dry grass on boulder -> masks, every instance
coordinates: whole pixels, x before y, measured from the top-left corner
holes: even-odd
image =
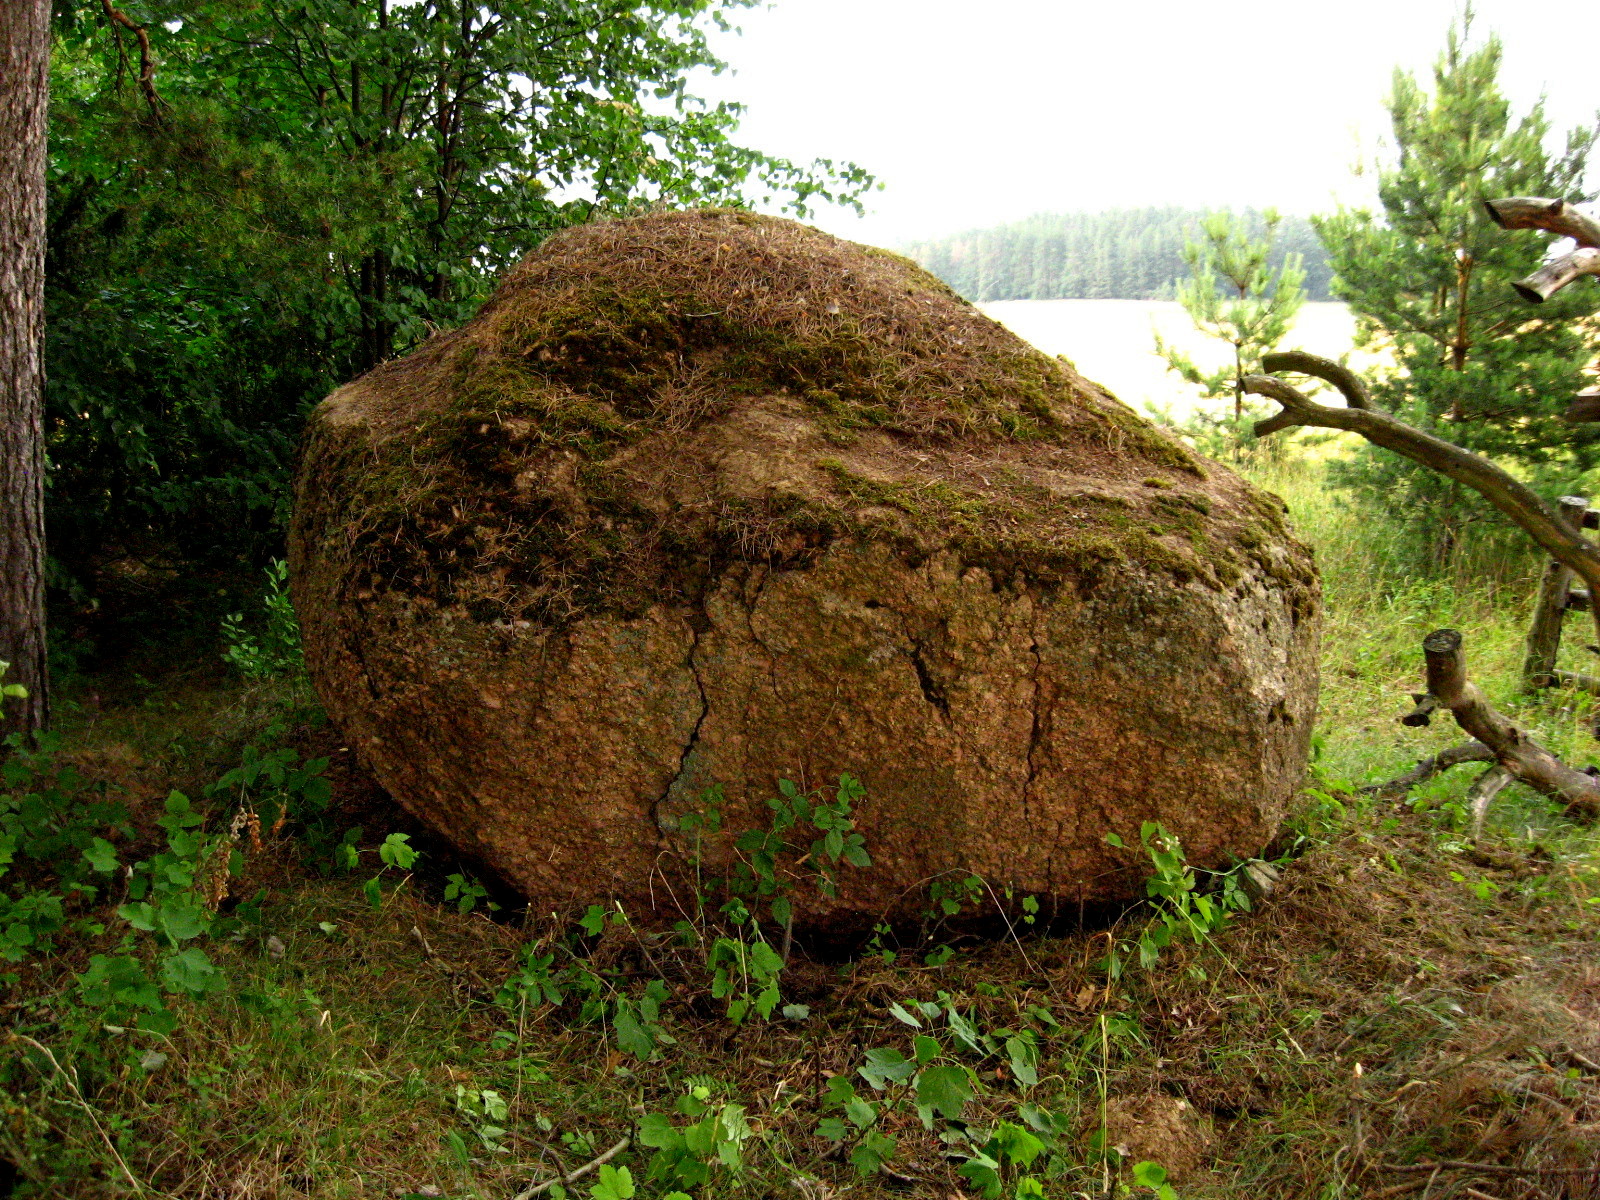
[[[1020,342],[911,261],[778,219],[724,209],[587,225],[552,237],[509,276],[475,320],[336,392],[313,427],[299,503],[306,521],[366,562],[375,590],[398,587],[491,619],[558,619],[594,611],[631,612],[693,594],[703,577],[702,546],[743,561],[803,562],[836,537],[871,530],[913,550],[952,535],[978,559],[1026,564],[1040,574],[1132,560],[1227,587],[1258,560],[1310,589],[1304,566],[1260,549],[1282,537],[1281,507],[1258,495],[1223,502],[1202,484],[1209,468],[1071,368]],[[699,477],[717,446],[704,432],[746,408],[766,409],[813,431],[806,469],[740,486]]]

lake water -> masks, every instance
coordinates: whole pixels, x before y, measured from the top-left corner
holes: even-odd
[[[1067,356],[1082,374],[1101,384],[1133,409],[1144,412],[1147,404],[1169,409],[1180,418],[1202,404],[1224,406],[1227,400],[1201,401],[1198,390],[1178,377],[1155,352],[1155,333],[1187,354],[1208,371],[1230,360],[1226,345],[1198,332],[1187,314],[1177,302],[1117,300],[1024,300],[992,302],[978,306],[982,311],[1046,353]],[[1345,305],[1337,303],[1306,303],[1282,346],[1336,359],[1352,349],[1355,322]]]

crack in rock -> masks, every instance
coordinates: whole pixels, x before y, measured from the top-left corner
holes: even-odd
[[[676,831],[678,824],[676,816],[667,811],[669,803],[687,775],[691,759],[698,744],[709,709],[709,700],[696,658],[700,645],[701,632],[697,622],[691,626],[692,640],[684,664],[690,671],[695,683],[701,708],[681,752],[677,770],[653,806],[655,825],[664,832]]]

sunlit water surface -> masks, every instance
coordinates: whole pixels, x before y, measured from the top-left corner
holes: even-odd
[[[1151,403],[1181,418],[1201,405],[1220,406],[1224,401],[1202,401],[1194,388],[1168,369],[1165,360],[1155,353],[1155,333],[1210,371],[1229,360],[1227,346],[1198,332],[1186,312],[1175,302],[1116,300],[1025,300],[984,303],[978,308],[1048,354],[1067,356],[1083,374],[1107,388],[1125,403],[1142,413]],[[1306,303],[1282,346],[1336,359],[1352,349],[1355,322],[1345,305],[1338,303]]]

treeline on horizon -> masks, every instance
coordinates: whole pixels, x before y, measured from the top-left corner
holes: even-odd
[[[1186,241],[1198,237],[1199,223],[1209,210],[1154,207],[1087,213],[1040,214],[1021,221],[906,245],[901,250],[974,302],[1021,299],[1103,299],[1172,300],[1176,285],[1191,274],[1182,254]],[[1308,219],[1286,215],[1278,227],[1271,262],[1276,268],[1290,252],[1300,254],[1305,268],[1307,299],[1329,301],[1331,272],[1323,246]],[[1262,215],[1257,210],[1245,210],[1257,234],[1263,229]]]

